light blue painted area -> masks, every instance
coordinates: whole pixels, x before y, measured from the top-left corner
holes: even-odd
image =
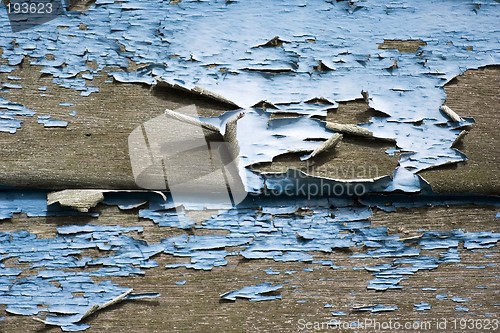
[[[22,120],[18,119],[18,117],[31,117],[36,113],[31,110],[20,104],[12,102],[0,96],[0,132],[2,132],[14,134],[20,128],[22,124]]]
[[[418,311],[422,311],[431,310],[432,307],[431,304],[430,304],[426,302],[419,302],[421,303],[414,304],[415,310]]]
[[[60,326],[64,330],[84,330],[90,326],[80,322],[91,308],[102,305],[132,290],[117,285],[108,280],[100,282],[94,281],[95,277],[135,276],[145,274],[141,268],[149,268],[157,266],[150,258],[161,251],[160,245],[149,245],[145,242],[125,234],[143,232],[142,227],[97,226],[89,225],[69,225],[59,227],[55,238],[40,238],[23,230],[11,233],[0,233],[0,254],[3,259],[14,259],[14,266],[24,264],[21,268],[10,268],[0,265],[0,304],[6,305],[6,313],[39,317],[48,325]],[[83,250],[97,249],[103,252],[104,256],[95,258],[87,256],[79,257]],[[158,294],[145,293],[147,294],[128,294],[127,299],[133,299],[159,297]],[[31,269],[34,273],[20,279],[19,275]]]
[[[65,107],[69,107],[74,106],[74,104],[70,102],[60,102],[59,105]]]
[[[0,221],[3,220],[12,218],[13,214],[24,213],[29,217],[58,216],[98,216],[97,212],[82,213],[66,208],[47,206],[47,191],[38,190],[25,191],[19,190],[0,190]]]
[[[269,283],[263,283],[256,285],[250,286],[246,286],[238,290],[228,292],[221,295],[221,299],[225,300],[234,301],[238,298],[248,299],[248,300],[256,302],[259,301],[265,301],[276,300],[281,299],[281,295],[277,295],[271,294],[276,292],[282,288],[282,285],[273,285]]]
[[[64,128],[68,126],[68,122],[60,120],[53,119],[52,120],[50,115],[42,115],[38,116],[38,122],[39,124],[43,124],[45,128],[54,128],[52,127]]]
[[[126,0],[120,2],[98,1],[87,12],[61,16],[36,28],[15,33],[3,31],[0,38],[4,58],[9,60],[7,67],[19,65],[25,57],[30,57],[30,64],[42,66],[41,73],[53,75],[53,82],[65,88],[76,89],[83,97],[99,91],[88,80],[106,67],[127,69],[130,59],[142,67],[134,72],[118,71],[112,74],[116,81],[145,83],[151,85],[158,83],[189,90],[200,88],[241,108],[249,108],[264,100],[271,105],[265,112],[295,112],[300,114],[325,116],[327,107],[335,107],[338,102],[360,98],[362,90],[367,91],[369,106],[384,113],[388,117],[374,117],[364,126],[379,137],[396,139],[397,148],[406,152],[400,158],[400,166],[394,174],[394,184],[386,190],[418,191],[421,187],[420,180],[409,174],[440,165],[465,161],[466,156],[451,146],[464,126],[469,126],[474,122],[466,117],[462,122],[454,123],[438,110],[446,98],[443,85],[466,70],[500,63],[498,38],[499,2],[486,0],[476,4],[446,0],[425,1],[405,0],[389,4],[370,1],[347,2],[319,1],[308,3],[300,0],[252,1],[184,1],[175,5],[166,1]],[[426,43],[415,52],[400,52],[394,49],[378,49],[385,39],[421,40]],[[256,146],[242,154],[242,158],[258,151]],[[7,27],[8,17],[2,12],[0,22]],[[19,124],[12,123],[5,131],[12,132]],[[88,62],[94,62],[98,68],[89,68]],[[246,135],[240,143],[252,141]],[[54,54],[52,61],[45,58],[47,54]],[[14,37],[19,47],[10,45]],[[86,31],[79,28],[81,24],[87,25]]]
[[[455,311],[460,312],[469,312],[469,308],[465,307],[466,306],[461,306],[457,305],[456,307],[455,305]]]
[[[341,311],[335,311],[331,313],[333,316],[345,316],[346,314],[345,312]]]
[[[393,311],[398,310],[398,306],[394,305],[375,304],[377,305],[372,305],[356,307],[353,308],[354,311],[369,312],[374,313],[385,312],[389,312]]]
[[[152,220],[158,217],[154,213],[160,213],[159,224],[175,230],[174,235],[163,239],[159,244],[149,244],[133,235],[144,232],[142,227],[130,226],[65,225],[57,227],[57,235],[51,238],[40,238],[26,231],[0,233],[0,256],[4,259],[13,259],[14,267],[0,267],[0,303],[5,304],[9,313],[41,317],[47,322],[69,330],[85,329],[87,324],[81,325],[82,315],[91,305],[103,304],[129,289],[109,282],[95,282],[94,278],[121,276],[142,276],[146,269],[159,268],[152,257],[161,253],[177,258],[176,263],[167,265],[168,270],[183,267],[195,270],[209,270],[227,265],[229,257],[252,260],[269,259],[279,262],[304,262],[306,267],[299,271],[285,271],[286,274],[306,274],[313,270],[336,268],[331,260],[324,259],[325,255],[347,249],[354,252],[351,258],[360,260],[363,266],[353,268],[367,270],[373,277],[367,284],[367,288],[380,291],[391,289],[404,289],[400,282],[422,272],[439,268],[443,263],[460,262],[461,252],[474,250],[493,251],[500,238],[500,233],[484,232],[466,232],[461,230],[441,231],[422,231],[422,237],[407,241],[392,233],[386,227],[371,225],[372,209],[368,206],[352,207],[352,200],[331,199],[338,204],[335,208],[330,207],[330,201],[325,199],[297,201],[296,211],[283,210],[280,200],[261,199],[258,208],[244,207],[219,211],[201,223],[192,223],[186,233],[185,212],[177,206],[177,213],[169,201],[163,202],[160,195],[153,193],[107,193],[104,201],[108,204],[122,205],[122,209],[134,209],[149,201],[149,206],[143,209]],[[0,198],[0,215],[8,219],[16,212],[23,212],[31,216],[66,215],[72,213],[57,207],[46,207],[46,192],[14,192],[2,191]],[[259,284],[224,294],[223,299],[247,298],[254,301],[279,299],[277,286],[270,284]],[[374,305],[351,310],[377,312],[397,310],[397,306]],[[469,301],[469,298],[442,294],[435,298],[461,303]],[[158,297],[154,292],[127,297],[126,299]],[[17,288],[33,290],[29,299],[17,292]],[[100,253],[81,257],[82,250],[97,249]],[[53,282],[62,282],[72,285],[62,288],[56,287]],[[270,277],[279,272],[270,267],[265,271]],[[27,269],[33,270],[33,274],[18,278]],[[84,290],[86,296],[78,297],[71,293]],[[366,264],[374,258],[382,262],[376,265]],[[86,289],[103,291],[98,294],[86,293]],[[48,297],[53,301],[49,304],[41,302]],[[187,280],[180,280],[175,283],[182,286]],[[202,231],[203,235],[196,234],[196,230]],[[309,211],[303,215],[304,207]]]

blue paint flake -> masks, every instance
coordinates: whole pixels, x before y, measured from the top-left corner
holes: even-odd
[[[247,286],[240,289],[228,292],[221,295],[221,299],[226,300],[234,301],[239,298],[247,299],[251,301],[265,301],[281,299],[281,295],[275,293],[282,288],[282,285],[273,285],[269,283],[256,284],[258,285]]]
[[[59,105],[65,107],[69,107],[74,106],[74,104],[70,102],[60,102]]]
[[[376,278],[372,280],[368,283],[367,289],[370,289],[380,291],[384,291],[390,289],[403,289],[401,288],[403,287],[398,284],[404,279],[402,277],[398,276],[397,277],[393,277],[387,278],[388,277],[380,278]]]
[[[31,110],[20,104],[11,102],[3,97],[0,97],[0,132],[3,132],[13,134],[21,127],[22,123],[23,122],[16,117],[25,116],[31,117],[36,113]]]
[[[5,83],[2,83],[2,90],[3,88],[10,89],[22,89],[22,85],[18,84],[11,83],[7,82],[3,82]]]
[[[56,208],[47,206],[47,192],[43,191],[29,190],[31,191],[4,191],[0,190],[0,221],[3,220],[12,218],[13,214],[24,213],[29,217],[60,216],[97,216],[97,213],[82,213],[65,208]]]
[[[64,128],[68,126],[68,122],[60,120],[51,119],[51,115],[40,115],[42,116],[38,116],[38,122],[39,124],[43,124],[45,128]]]
[[[460,312],[469,312],[469,308],[462,306],[457,305],[456,307],[455,305],[455,311]]]
[[[425,302],[421,302],[414,305],[416,311],[421,311],[430,310],[432,308],[431,304]]]
[[[277,271],[272,270],[274,269],[272,268],[268,268],[263,270],[266,274],[271,275],[278,275],[281,273]]]
[[[345,316],[346,314],[345,312],[341,311],[335,311],[330,313],[334,316]]]
[[[353,311],[368,312],[374,313],[383,312],[389,312],[397,310],[399,308],[395,305],[389,305],[377,304],[375,305],[370,305],[354,307],[352,309]]]
[[[93,277],[126,276],[142,275],[140,268],[148,268],[156,266],[150,258],[162,251],[162,247],[158,245],[149,245],[145,242],[124,234],[142,232],[142,227],[97,226],[91,225],[69,225],[58,227],[55,238],[40,238],[26,231],[18,231],[10,233],[0,233],[0,255],[5,259],[14,259],[13,263],[19,267],[7,268],[0,263],[0,304],[4,304],[8,313],[22,315],[36,316],[46,324],[58,326],[67,331],[84,330],[89,326],[80,322],[92,308],[97,308],[122,295],[127,299],[137,299],[159,297],[156,293],[130,294],[131,289],[119,286],[108,280],[99,282],[94,281]],[[102,257],[94,257],[80,256],[85,249],[96,249],[107,252]],[[25,271],[35,269],[35,274],[19,279],[18,276]]]
[[[312,263],[315,264],[319,264],[323,266],[327,266],[331,267],[335,265],[334,264],[332,260],[313,260]]]
[[[130,293],[124,298],[127,300],[135,300],[152,299],[157,298],[161,296],[161,294],[157,293]]]
[[[467,302],[471,300],[471,298],[465,297],[455,296],[450,299],[453,301],[459,303]]]

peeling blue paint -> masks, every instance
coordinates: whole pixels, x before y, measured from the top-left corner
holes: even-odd
[[[354,307],[351,309],[355,311],[368,312],[374,313],[383,312],[389,312],[397,310],[399,308],[395,305],[389,305],[378,304],[374,305],[370,305],[364,306]]]
[[[393,6],[369,2],[354,5],[355,11],[343,2],[321,1],[306,5],[301,1],[270,1],[235,2],[228,6],[225,2],[185,1],[174,5],[164,1],[99,1],[86,12],[75,15],[65,15],[37,27],[37,35],[25,30],[15,33],[3,32],[0,37],[3,58],[8,59],[7,72],[10,66],[17,66],[28,56],[32,65],[42,66],[41,73],[52,75],[55,84],[81,92],[82,97],[99,91],[88,81],[99,72],[109,67],[127,69],[130,60],[141,66],[137,71],[109,73],[118,81],[145,83],[151,85],[158,83],[189,90],[197,87],[245,109],[264,101],[271,106],[264,113],[293,112],[308,115],[325,116],[328,108],[336,107],[339,102],[359,98],[362,89],[370,94],[365,98],[373,109],[386,113],[387,117],[374,117],[364,126],[378,137],[397,139],[397,149],[404,151],[400,158],[400,166],[394,174],[394,189],[419,190],[420,179],[409,175],[431,167],[466,160],[466,155],[451,147],[462,127],[472,125],[470,118],[455,124],[438,110],[445,100],[443,85],[466,70],[500,63],[496,31],[490,28],[498,21],[498,2],[483,0],[479,10],[466,4],[449,1],[429,1],[424,5],[415,0],[405,0]],[[378,49],[385,39],[422,40],[418,52],[401,52],[395,49]],[[2,131],[11,132],[21,124],[12,123]],[[324,29],[324,22],[336,22],[331,29]],[[6,26],[9,18],[3,14],[0,20]],[[306,29],[299,22],[308,21]],[[49,54],[54,55],[51,61],[45,57]],[[88,28],[79,29],[82,23]],[[14,37],[17,45],[10,43]],[[141,20],[140,28],[135,22]]]
[[[125,235],[127,233],[144,231],[141,227],[97,226],[89,225],[58,226],[56,237],[42,239],[23,230],[11,233],[0,233],[0,253],[3,259],[15,259],[14,265],[19,267],[8,268],[0,264],[0,304],[6,304],[6,312],[13,314],[39,316],[48,325],[60,326],[64,331],[85,330],[89,325],[79,323],[93,307],[101,306],[131,289],[119,286],[109,281],[96,282],[92,277],[132,276],[144,274],[141,268],[150,268],[158,265],[149,258],[162,251],[160,245],[149,245],[145,242]],[[99,257],[80,256],[85,249],[98,249],[109,253]],[[126,299],[133,299],[159,297],[156,293],[130,294]],[[35,274],[18,279],[19,274],[29,270],[35,270]]]
[[[469,308],[462,306],[457,305],[456,307],[455,305],[455,311],[460,312],[469,312]]]
[[[346,314],[345,312],[341,311],[335,311],[330,313],[334,316],[345,316]]]
[[[36,113],[31,110],[20,104],[11,102],[3,97],[0,97],[0,132],[4,132],[13,134],[22,126],[22,121],[16,118],[22,116],[26,117],[31,117]]]
[[[64,128],[68,126],[68,122],[60,120],[51,119],[51,116],[49,115],[41,115],[39,116],[38,117],[38,122],[39,124],[43,124],[45,128],[54,128],[52,127]]]
[[[271,268],[268,268],[264,270],[263,270],[266,274],[271,275],[278,275],[281,273],[277,271],[274,271],[274,269],[270,267]]]
[[[305,184],[350,186],[338,180],[313,177],[295,169],[285,173],[259,175],[247,169],[255,163],[270,162],[276,156],[293,151],[311,151],[333,134],[321,119],[340,102],[360,98],[360,90],[368,91],[367,101],[370,107],[387,115],[372,117],[363,127],[373,132],[375,137],[396,139],[396,146],[387,150],[387,154],[401,153],[398,167],[392,175],[374,180],[358,182],[371,192],[425,192],[429,187],[417,174],[420,170],[467,160],[466,155],[451,147],[462,129],[474,125],[469,117],[455,123],[438,110],[445,100],[443,85],[466,70],[500,62],[498,42],[498,2],[484,0],[478,10],[459,2],[405,0],[388,5],[380,3],[319,1],[312,4],[296,1],[211,2],[185,0],[175,6],[160,0],[113,1],[98,0],[86,13],[64,16],[40,26],[36,35],[28,31],[15,33],[1,32],[0,42],[7,65],[0,65],[0,72],[10,73],[25,60],[42,67],[40,73],[52,75],[54,84],[78,91],[85,97],[100,90],[89,82],[105,68],[114,68],[110,76],[117,81],[169,86],[190,90],[200,86],[217,99],[233,104],[234,109],[220,116],[202,119],[222,128],[229,117],[245,109],[246,115],[238,124],[241,158],[248,189],[258,193],[264,188],[272,192],[292,184],[296,189]],[[442,264],[460,262],[463,251],[487,250],[498,245],[500,234],[491,232],[425,231],[420,238],[406,240],[382,227],[371,225],[372,207],[394,212],[398,209],[466,203],[499,205],[498,198],[471,198],[415,196],[364,196],[359,199],[363,207],[351,198],[301,201],[300,195],[280,206],[279,195],[272,198],[274,206],[262,198],[253,198],[236,209],[221,211],[198,225],[170,201],[162,203],[147,196],[108,194],[105,203],[124,209],[139,209],[139,217],[151,220],[160,226],[177,229],[178,234],[162,240],[160,244],[151,244],[123,234],[143,231],[140,227],[96,226],[62,226],[54,238],[42,240],[27,232],[0,233],[2,259],[12,258],[36,271],[35,275],[18,278],[25,270],[0,264],[0,301],[9,313],[25,315],[45,315],[45,322],[68,331],[84,330],[89,326],[80,322],[90,307],[104,303],[129,290],[108,281],[96,283],[93,278],[142,275],[146,269],[158,266],[152,257],[160,253],[187,259],[165,266],[207,270],[227,265],[227,256],[240,256],[248,260],[269,259],[279,262],[301,262],[321,265],[302,269],[307,272],[322,267],[341,268],[329,260],[315,260],[317,253],[328,254],[340,249],[354,251],[352,257],[364,262],[361,267],[373,275],[366,288],[380,291],[403,288],[400,283],[418,272],[436,269]],[[0,192],[0,220],[9,219],[16,213],[25,213],[29,216],[61,216],[82,214],[55,207],[47,208],[45,192],[14,192]],[[36,114],[24,106],[0,97],[0,132],[15,133],[22,125],[22,118]],[[254,301],[280,299],[282,295],[273,295],[283,286],[267,284],[249,286],[221,295],[222,299],[246,298]],[[379,49],[377,44],[393,38],[419,39],[426,43],[415,52]],[[383,312],[398,310],[397,305],[377,305],[354,307],[353,311]],[[37,121],[46,127],[66,127],[69,123],[41,115]],[[22,80],[10,75],[1,88],[24,89]],[[83,249],[97,249],[103,252],[100,257],[79,257]],[[469,298],[437,294],[436,299],[466,302]],[[125,71],[131,60],[142,67],[136,71]],[[208,235],[186,235],[186,230],[204,230]],[[417,311],[430,309],[430,303],[414,304]],[[276,112],[289,114],[291,118],[273,119]],[[126,299],[158,296],[154,294],[139,294]],[[298,208],[309,208],[312,214],[299,214]],[[325,29],[325,22],[334,22],[333,29]],[[384,263],[370,266],[374,257]],[[6,27],[7,17],[1,13],[0,20]],[[458,304],[455,311],[470,311]],[[279,273],[270,268],[264,271],[272,275]],[[62,101],[59,106],[70,107],[71,103]],[[75,297],[72,292],[83,292],[83,296]],[[300,22],[308,21],[307,30]]]
[[[376,290],[401,289],[400,281],[420,271],[436,269],[443,263],[460,262],[459,246],[463,244],[465,250],[486,249],[496,245],[500,238],[500,233],[485,232],[474,233],[455,230],[444,232],[423,232],[421,237],[407,241],[399,239],[399,235],[390,235],[386,227],[373,227],[369,221],[371,213],[370,207],[339,207],[332,210],[319,207],[309,206],[312,212],[308,215],[294,214],[275,215],[267,213],[270,209],[257,210],[240,208],[220,212],[202,223],[194,225],[194,229],[207,229],[216,232],[223,230],[229,233],[222,235],[215,234],[199,236],[180,235],[164,239],[165,253],[190,258],[190,262],[169,264],[168,268],[183,267],[207,270],[217,266],[227,265],[226,257],[240,255],[247,259],[271,259],[277,261],[285,261],[317,263],[334,268],[333,262],[326,260],[315,261],[312,252],[330,253],[336,249],[358,249],[352,257],[364,260],[375,258],[387,258],[389,262],[375,266],[366,266],[365,269],[373,273],[374,279],[368,283],[367,288]],[[240,247],[239,251],[229,251],[225,248]],[[425,256],[420,255],[420,250],[426,250],[429,254]],[[182,223],[177,222],[177,228],[184,228]],[[313,267],[307,267],[303,270],[312,271]]]
[[[414,304],[415,310],[418,311],[422,311],[431,310],[432,307],[431,304],[424,302],[419,302],[421,303]]]
[[[298,201],[295,209],[273,207],[267,198],[262,198],[263,208],[239,208],[220,211],[201,223],[189,223],[189,229],[202,230],[210,234],[198,235],[186,234],[185,212],[174,207],[169,201],[162,202],[157,194],[138,194],[136,198],[131,192],[106,194],[105,203],[121,205],[121,209],[133,209],[150,202],[144,216],[159,212],[163,220],[168,216],[166,226],[177,229],[181,234],[163,239],[160,244],[150,244],[123,234],[143,231],[141,227],[128,227],[83,225],[75,226],[69,225],[57,227],[57,237],[50,239],[40,239],[26,232],[4,233],[0,248],[4,258],[16,258],[19,262],[29,263],[30,267],[44,273],[28,277],[32,279],[60,278],[60,269],[77,270],[87,268],[86,272],[75,272],[70,274],[87,279],[94,277],[131,276],[144,275],[143,270],[158,266],[150,257],[162,252],[177,257],[186,257],[188,261],[168,264],[167,268],[182,267],[205,270],[227,265],[227,256],[241,256],[250,260],[266,258],[278,261],[306,262],[319,265],[304,267],[304,272],[328,267],[337,268],[331,260],[315,259],[316,253],[330,253],[339,249],[348,249],[355,252],[352,257],[364,261],[381,257],[385,262],[375,265],[366,265],[359,267],[373,274],[373,279],[367,283],[367,288],[381,291],[391,289],[402,289],[400,282],[421,271],[436,269],[443,263],[460,262],[460,251],[489,251],[500,239],[500,233],[484,232],[465,232],[461,230],[441,231],[422,231],[421,236],[402,240],[398,234],[390,234],[387,227],[371,225],[372,211],[370,207],[352,207],[352,200],[334,200],[345,205],[330,208],[330,201],[325,199]],[[4,192],[1,197],[0,205],[3,218],[10,218],[14,212],[24,212],[31,216],[62,215],[70,213],[58,207],[47,208],[45,192]],[[18,282],[16,278],[23,270],[2,267],[0,291],[5,292],[11,289],[5,287]],[[100,249],[104,254],[96,258],[78,256],[81,251],[90,248]],[[35,307],[14,305],[8,308],[13,312],[26,314],[35,311]],[[437,294],[436,299],[447,299],[463,303],[467,298]],[[385,311],[386,307],[369,307],[363,311]],[[264,272],[272,275],[278,273],[271,267]],[[65,327],[69,329],[81,329],[80,325]],[[447,204],[451,201],[435,201],[441,204]],[[431,287],[422,289],[433,291],[437,289]],[[420,255],[421,250],[427,251],[425,256]],[[103,266],[95,270],[88,269],[96,266]],[[44,251],[51,252],[49,258]],[[286,271],[287,275],[296,271]]]
[[[239,298],[247,299],[251,301],[263,301],[276,300],[281,299],[281,295],[276,295],[274,294],[284,286],[280,285],[273,285],[269,283],[263,283],[255,285],[243,287],[243,288],[225,293],[220,296],[222,300],[227,300],[234,301]]]
[[[450,299],[453,301],[459,303],[469,302],[472,299],[467,297],[465,297],[455,296]]]
[[[81,213],[67,208],[55,207],[47,207],[47,191],[37,191],[33,190],[29,191],[11,190],[4,191],[0,190],[0,221],[3,220],[12,218],[13,214],[24,213],[29,217],[56,216],[98,216],[97,212]]]

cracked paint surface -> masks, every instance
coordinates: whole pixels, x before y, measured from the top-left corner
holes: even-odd
[[[3,97],[0,97],[0,132],[4,132],[14,134],[20,128],[22,124],[22,120],[17,118],[21,116],[26,116],[31,117],[36,113],[31,110],[20,104],[11,102]]]
[[[29,217],[54,216],[92,216],[97,217],[98,213],[94,212],[84,213],[79,212],[68,209],[62,209],[59,207],[51,207],[47,206],[47,192],[43,191],[29,190],[31,191],[11,190],[0,190],[0,221],[12,218],[14,214],[24,213]]]
[[[0,252],[2,264],[0,271],[0,303],[5,304],[7,313],[31,316],[40,316],[47,324],[60,326],[64,330],[81,330],[89,326],[80,323],[86,311],[97,304],[103,304],[131,288],[115,285],[111,281],[95,282],[94,277],[141,276],[148,269],[174,269],[181,267],[197,270],[209,270],[227,265],[229,257],[240,257],[250,260],[270,259],[279,262],[302,262],[305,266],[304,271],[357,269],[366,270],[374,276],[367,283],[367,289],[381,291],[404,288],[400,283],[416,274],[439,268],[443,264],[460,262],[463,251],[480,251],[485,257],[494,252],[500,237],[500,233],[486,232],[466,232],[462,230],[437,231],[423,230],[415,237],[402,238],[400,234],[391,234],[386,226],[371,225],[372,210],[371,206],[356,206],[353,198],[338,199],[296,200],[294,205],[283,206],[279,201],[266,198],[245,207],[222,210],[200,223],[195,223],[184,215],[182,208],[176,211],[168,201],[162,203],[160,196],[147,193],[107,193],[104,198],[107,204],[123,204],[122,208],[127,210],[149,201],[149,207],[139,210],[139,216],[146,217],[163,226],[176,230],[176,235],[165,238],[158,243],[150,243],[134,238],[133,234],[144,232],[142,227],[99,226],[91,225],[69,225],[59,226],[55,237],[43,239],[25,231],[7,232],[0,234]],[[221,295],[222,299],[246,298],[252,301],[275,300],[282,296],[270,293],[282,287],[265,283],[246,287]],[[330,260],[321,260],[316,256],[348,249],[353,252],[351,258],[360,264],[352,267],[339,266]],[[351,311],[385,312],[397,310],[397,305],[375,305],[355,307]],[[184,262],[178,260],[162,268],[151,258],[161,253],[172,257],[185,258]],[[437,300],[450,300],[459,304],[470,301],[470,297],[436,294]],[[434,201],[432,205],[461,204],[465,202],[449,200]],[[416,311],[429,310],[427,304],[415,304]],[[18,278],[27,268],[36,272],[26,277]],[[97,249],[99,254],[87,255],[84,250]],[[374,259],[382,259],[384,263],[370,264]],[[83,292],[83,296],[73,297],[72,292]],[[30,290],[29,295],[19,293],[18,290]],[[204,231],[202,235],[193,234],[192,230]],[[267,274],[281,274],[269,268]],[[180,287],[188,281],[184,280],[177,283]],[[144,294],[143,297],[154,297],[156,294]],[[41,216],[46,213],[38,207]],[[469,269],[484,269],[486,266]]]
[[[272,285],[268,283],[258,284],[259,285],[249,286],[244,287],[241,289],[228,292],[221,295],[221,299],[225,300],[234,301],[238,298],[242,298],[247,299],[251,301],[261,301],[274,300],[281,299],[281,295],[269,295],[275,292],[282,288],[282,285]]]
[[[30,64],[40,66],[42,74],[52,75],[54,84],[80,92],[82,98],[100,92],[91,82],[93,76],[107,68],[115,68],[108,74],[118,81],[172,86],[223,101],[235,109],[220,116],[202,120],[221,128],[234,113],[245,110],[247,115],[238,122],[241,161],[245,168],[291,151],[312,151],[334,133],[325,127],[326,110],[337,107],[339,102],[364,98],[372,108],[386,115],[373,117],[361,127],[373,132],[376,138],[394,139],[397,145],[386,153],[402,152],[399,165],[392,176],[363,183],[372,192],[418,192],[426,189],[426,183],[414,174],[424,169],[466,160],[466,156],[452,146],[460,132],[475,122],[468,117],[455,122],[439,110],[446,98],[443,85],[466,70],[499,63],[498,30],[498,2],[427,1],[405,0],[385,4],[369,1],[252,1],[183,1],[175,5],[164,1],[128,1],[98,0],[88,11],[60,17],[30,31],[0,33],[0,45],[6,64],[0,65],[0,73],[10,73],[28,56]],[[306,266],[304,271],[358,269],[371,273],[373,278],[367,282],[367,289],[381,291],[404,288],[401,282],[423,272],[439,268],[442,264],[459,262],[464,251],[480,251],[488,259],[500,239],[500,233],[422,230],[420,236],[406,239],[370,222],[373,207],[392,212],[400,207],[413,208],[430,205],[467,204],[499,205],[498,199],[408,197],[364,196],[357,201],[353,198],[306,199],[255,198],[235,209],[223,210],[199,224],[190,219],[182,208],[137,194],[107,194],[104,202],[125,209],[140,208],[138,216],[175,230],[177,234],[152,245],[129,235],[143,231],[141,227],[61,225],[53,238],[43,239],[24,231],[0,233],[0,301],[9,313],[36,317],[70,332],[89,328],[82,320],[87,312],[131,291],[125,286],[119,286],[109,280],[97,282],[97,278],[142,275],[146,269],[161,269],[151,257],[161,254],[186,260],[166,265],[165,269],[185,268],[207,270],[227,265],[227,257],[240,257],[250,260],[269,259],[279,262],[301,262]],[[47,205],[46,192],[1,191],[0,196],[0,220],[10,219],[18,212],[30,216],[63,216],[83,214]],[[248,189],[257,192],[304,184],[345,183],[305,175],[299,171],[255,176],[247,169]],[[0,101],[0,132],[15,133],[24,119],[36,113],[7,99],[9,89],[24,89],[22,80],[11,75],[2,85]],[[284,287],[264,283],[225,293],[222,299],[276,300],[279,296],[267,294]],[[319,253],[330,253],[351,248],[360,266],[344,267],[317,258]],[[397,38],[423,41],[413,53],[378,47],[386,40]],[[456,312],[467,312],[468,296],[436,294],[439,301],[456,303]],[[399,310],[397,305],[373,304],[353,307],[352,311],[382,312]],[[69,124],[54,119],[45,112],[36,119],[46,127],[65,127]],[[414,303],[415,311],[432,311],[428,302]],[[126,295],[123,300],[158,296],[154,294]],[[141,67],[136,71],[126,71],[131,60]],[[290,118],[272,119],[277,112],[290,114]],[[36,274],[20,277],[28,265]],[[7,27],[8,17],[2,10],[0,22]],[[88,249],[98,250],[99,255],[81,255]],[[187,230],[201,230],[209,234],[191,235]],[[373,265],[373,259],[382,259],[384,263]],[[270,267],[266,274],[280,274]],[[74,106],[61,100],[60,107]],[[486,269],[484,265],[466,269]],[[94,211],[84,215],[98,216]],[[187,281],[178,281],[179,288]]]
[[[25,231],[18,231],[10,233],[0,233],[0,253],[2,262],[8,260],[12,262],[11,267],[1,264],[0,269],[0,304],[6,304],[6,313],[42,318],[47,325],[59,326],[65,331],[77,331],[86,329],[90,325],[79,323],[92,308],[103,305],[131,289],[119,286],[108,280],[97,282],[92,277],[133,276],[145,274],[142,269],[158,266],[150,258],[162,250],[158,245],[151,245],[124,234],[143,231],[141,227],[95,226],[91,225],[77,226],[58,226],[56,237],[42,239]],[[95,258],[83,255],[82,251],[96,249],[110,255]],[[32,270],[37,273],[18,278],[24,271]],[[141,297],[133,294],[129,297],[136,299]],[[146,298],[152,295],[141,295]]]
[[[387,117],[374,117],[362,126],[373,132],[375,136],[394,138],[403,154],[394,175],[395,189],[401,186],[399,180],[408,172],[414,173],[432,167],[466,160],[466,156],[451,146],[463,128],[473,124],[470,119],[458,124],[449,121],[439,110],[445,99],[443,85],[466,70],[499,63],[498,48],[498,2],[486,1],[469,4],[446,1],[429,1],[424,5],[414,0],[408,0],[387,4],[365,1],[348,2],[320,1],[313,4],[301,0],[287,1],[185,1],[173,3],[162,1],[120,1],[98,0],[88,11],[65,15],[37,27],[36,31],[3,32],[0,37],[4,58],[9,62],[1,68],[7,72],[28,56],[31,64],[42,66],[41,73],[52,75],[55,84],[80,91],[83,97],[99,91],[87,80],[106,67],[127,69],[130,60],[139,65],[138,71],[109,73],[118,81],[169,85],[213,97],[245,109],[265,101],[274,107],[265,112],[291,111],[308,116],[326,116],[326,105],[335,107],[339,102],[360,98],[360,91],[366,92],[364,96],[371,108],[385,113]],[[403,52],[385,47],[379,50],[379,44],[396,39],[421,40],[417,52]],[[21,125],[12,114],[5,114],[1,130],[12,133]],[[22,83],[10,83],[6,88],[18,88]],[[0,17],[5,26],[8,20],[5,14]],[[297,22],[308,22],[306,27]],[[63,127],[58,121],[54,126]],[[325,30],[328,21],[332,25]]]

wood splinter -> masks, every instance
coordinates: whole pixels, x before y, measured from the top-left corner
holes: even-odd
[[[237,138],[237,123],[241,118],[245,116],[245,112],[240,112],[230,118],[227,122],[225,126],[225,132],[223,136],[224,141],[228,143],[230,150],[233,159],[237,159],[240,151],[239,144]]]
[[[343,137],[344,136],[338,133],[335,133],[327,140],[315,149],[313,151],[311,154],[301,157],[301,161],[307,160],[316,156],[324,152],[336,147],[341,141]]]
[[[461,117],[455,112],[452,109],[445,105],[442,105],[440,108],[441,111],[451,120],[455,122],[459,122],[463,121],[463,118]]]
[[[370,131],[360,126],[351,124],[343,124],[332,122],[326,121],[326,128],[330,129],[334,131],[349,135],[358,136],[368,138],[383,140],[392,141],[396,140],[392,138],[383,138],[374,136],[373,132]]]
[[[463,139],[463,138],[470,132],[466,130],[462,130],[456,138],[453,143],[451,147],[455,147],[461,143],[462,143]]]
[[[218,133],[220,133],[220,132],[219,128],[213,125],[199,120],[194,117],[183,114],[172,110],[166,109],[165,111],[165,115],[170,118],[171,118],[205,129]]]
[[[95,304],[88,309],[82,316],[78,321],[78,322],[88,317],[94,313],[98,311],[118,303],[120,302],[128,296],[133,290],[134,289],[130,289],[105,303],[101,305],[97,304]],[[37,317],[32,317],[33,320],[43,323],[46,325],[52,325],[51,323],[47,321]],[[59,325],[55,325],[53,326],[57,326]]]

